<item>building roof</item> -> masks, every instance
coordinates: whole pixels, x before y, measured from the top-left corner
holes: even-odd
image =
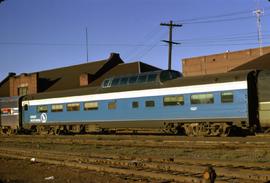
[[[9,73],[7,77],[3,79],[0,83],[0,96],[9,96],[9,88],[10,90],[9,85],[9,78],[16,75],[15,73]]]
[[[29,74],[37,74],[37,93],[45,92],[49,92],[74,89],[81,87],[85,87],[88,86],[93,87],[100,86],[103,80],[110,77],[115,76],[131,74],[152,71],[160,70],[159,68],[140,62],[124,63],[120,57],[118,53],[111,53],[110,57],[107,59],[75,65],[59,68],[31,73]],[[17,75],[14,73],[6,77],[0,84],[0,97],[10,96],[10,90],[9,81],[10,77],[20,77],[22,75]],[[86,85],[82,86],[80,82],[81,82],[81,76],[83,77],[85,74],[87,77],[87,81]]]
[[[252,59],[246,63],[235,68],[229,71],[247,70],[252,69],[261,70],[270,69],[270,53],[268,53],[266,54],[254,59]]]
[[[119,64],[123,62],[119,55],[120,54],[112,53],[108,59],[92,62],[76,65],[49,70],[46,71],[42,71],[38,73],[39,82],[38,86],[39,86],[38,92],[50,91],[63,90],[69,89],[76,88],[80,87],[80,75],[84,73],[89,75],[90,76],[92,80],[96,80],[98,77],[106,72],[106,68],[110,69],[106,67],[114,67]]]

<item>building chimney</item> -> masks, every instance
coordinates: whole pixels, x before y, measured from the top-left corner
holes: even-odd
[[[90,80],[89,74],[87,73],[83,73],[81,74],[79,80],[80,78],[80,86],[86,86],[90,83],[89,79]]]

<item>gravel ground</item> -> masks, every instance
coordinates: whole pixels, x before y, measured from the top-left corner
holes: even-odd
[[[135,182],[133,181],[148,182],[145,180],[132,180],[132,177],[126,178],[128,177],[123,177],[116,175],[112,175],[94,172],[86,170],[70,168],[61,166],[51,165],[40,163],[33,163],[29,160],[30,161],[24,160],[20,160],[5,158],[0,158],[0,183],[106,183]]]
[[[236,146],[232,148],[226,148],[222,146],[218,148],[208,149],[204,149],[192,148],[192,144],[188,149],[187,147],[169,148],[134,147],[122,146],[104,146],[96,144],[95,145],[83,144],[61,144],[32,142],[9,142],[1,141],[0,147],[6,148],[13,147],[21,149],[41,150],[56,151],[62,153],[70,152],[71,153],[77,153],[91,156],[92,154],[105,155],[137,157],[142,157],[146,158],[151,157],[157,157],[167,159],[179,158],[195,160],[217,160],[235,162],[233,161],[242,162],[270,162],[270,148],[239,148]],[[41,163],[33,163],[29,160],[19,160],[4,158],[0,158],[0,183],[48,183],[55,182],[59,183],[96,182],[108,182],[112,183],[131,182],[155,182],[155,180],[140,179],[132,176],[128,177],[121,175],[116,175],[107,173],[95,172],[87,170],[73,168],[54,165],[50,165]],[[107,135],[106,138],[110,139]],[[145,143],[150,143],[146,141]]]

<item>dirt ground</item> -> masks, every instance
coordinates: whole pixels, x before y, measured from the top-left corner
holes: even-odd
[[[100,137],[97,140],[97,144],[61,143],[42,142],[29,140],[19,142],[15,141],[5,141],[3,138],[0,144],[0,148],[15,148],[20,150],[45,151],[59,152],[59,154],[79,154],[83,157],[94,157],[98,155],[102,157],[109,157],[114,156],[125,159],[126,156],[132,159],[152,158],[165,159],[165,160],[172,159],[203,160],[207,161],[210,160],[215,161],[228,162],[234,165],[235,162],[244,163],[265,163],[270,162],[270,148],[242,148],[237,146],[229,146],[229,148],[222,144],[216,148],[205,148],[209,144],[205,144],[204,148],[194,148],[191,143],[190,147],[168,147],[158,148],[154,147],[134,146],[111,145],[102,145],[99,141],[106,137]],[[29,160],[19,160],[0,157],[0,183],[81,183],[93,183],[103,183],[108,182],[112,183],[133,182],[162,182],[162,180],[142,178],[138,177],[97,172],[57,165],[52,165],[34,162],[34,163]],[[150,143],[161,142],[157,139],[156,141],[142,141],[146,143]],[[262,145],[266,143],[264,140]],[[133,142],[136,146],[136,141]],[[241,140],[241,138],[235,140]],[[268,137],[266,140],[270,140]]]
[[[61,166],[51,165],[40,163],[33,163],[29,160],[30,161],[24,160],[20,160],[4,158],[0,157],[0,183],[108,183],[135,182],[133,181],[147,182],[147,180],[132,180],[132,177],[127,178],[120,175],[112,175],[85,170],[66,167]]]

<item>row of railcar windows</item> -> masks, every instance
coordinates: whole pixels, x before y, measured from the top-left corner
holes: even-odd
[[[211,93],[207,93],[205,94],[194,94],[190,96],[190,103],[193,104],[213,104],[214,102],[214,95]],[[184,105],[184,96],[182,95],[176,95],[174,96],[167,96],[163,97],[163,105],[166,106],[171,106]],[[221,92],[221,103],[233,103],[234,97],[232,92]],[[85,111],[92,110],[98,110],[99,106],[99,102],[84,102],[83,105]],[[80,103],[69,103],[67,104],[66,105],[66,110],[69,111],[79,111],[80,109]],[[51,112],[62,112],[64,108],[64,104],[52,104],[51,107]],[[37,111],[41,113],[46,112],[48,112],[48,107],[47,105],[43,105],[41,106],[37,106]],[[154,107],[155,107],[155,101],[153,100],[149,100],[145,101],[145,107],[149,108]],[[109,110],[113,110],[117,108],[117,104],[116,101],[113,101],[108,103],[108,108]],[[137,101],[133,101],[132,104],[132,108],[139,108],[139,102]]]

